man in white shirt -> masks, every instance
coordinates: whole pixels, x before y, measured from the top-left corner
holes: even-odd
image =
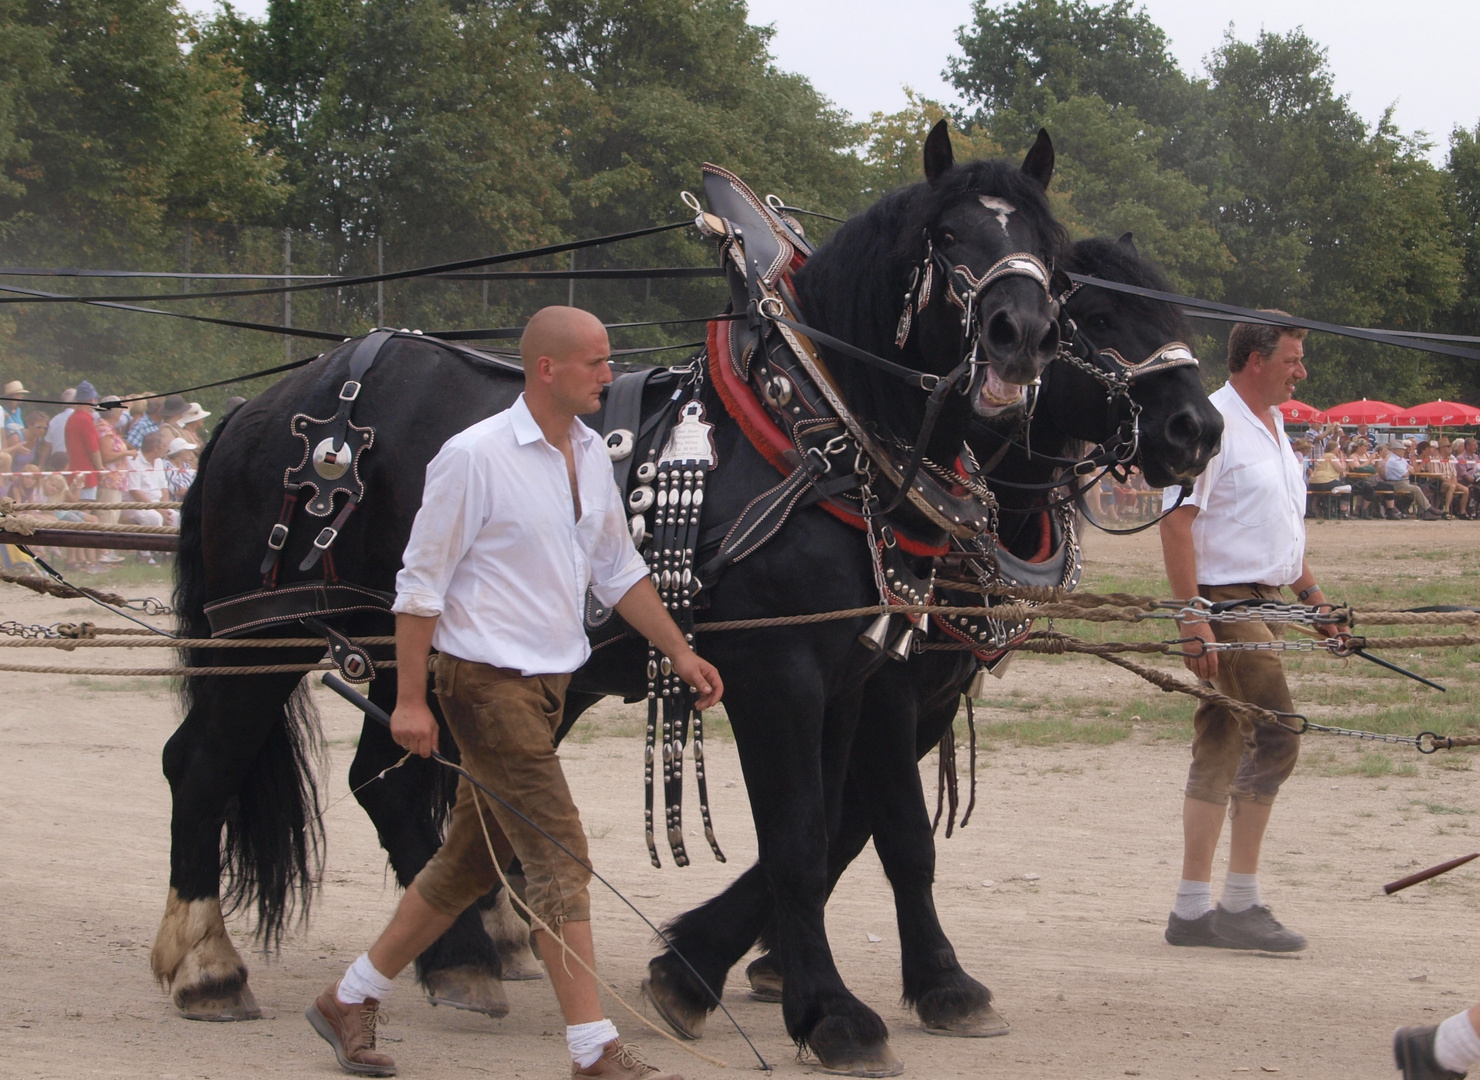
[[[1282,601],[1280,587],[1289,586],[1302,604],[1326,603],[1305,560],[1305,484],[1301,466],[1285,434],[1278,406],[1292,397],[1295,385],[1307,375],[1302,362],[1305,331],[1264,324],[1238,323],[1229,335],[1229,382],[1209,397],[1226,419],[1222,445],[1182,506],[1170,511],[1161,523],[1164,560],[1173,596],[1179,599]],[[1170,944],[1287,951],[1304,949],[1306,938],[1281,926],[1260,898],[1257,875],[1260,850],[1276,794],[1293,769],[1299,753],[1299,737],[1291,727],[1257,723],[1249,736],[1227,710],[1204,703],[1195,711],[1191,766],[1183,803],[1184,857],[1181,881],[1165,935]],[[1206,652],[1200,644],[1184,645],[1184,665],[1227,696],[1286,713],[1295,711],[1277,652],[1267,651]],[[1265,622],[1217,622],[1188,617],[1181,622],[1181,637],[1202,642],[1270,642],[1276,637]],[[1220,903],[1214,908],[1211,892],[1212,867],[1225,815],[1232,819],[1228,877]],[[1177,492],[1169,488],[1165,504],[1170,510]]]
[[[139,453],[129,460],[128,501],[156,503],[164,501],[168,489],[163,452],[163,434],[156,430],[143,437]],[[176,512],[168,510],[142,509],[122,512],[121,520],[126,523],[157,526],[167,524],[173,525],[178,523]]]
[[[499,881],[488,847],[519,857],[528,882],[526,903],[560,938],[537,929],[534,935],[567,1024],[572,1076],[632,1080],[682,1080],[643,1063],[602,1014],[593,977],[565,951],[594,967],[586,838],[553,744],[571,674],[590,656],[581,613],[587,588],[660,649],[695,692],[698,709],[717,704],[723,689],[717,670],[695,654],[664,606],[632,541],[604,442],[576,417],[596,411],[611,377],[607,333],[598,319],[579,309],[551,306],[533,316],[520,339],[526,391],[513,406],[450,438],[428,467],[425,489],[397,580],[396,617],[398,692],[391,733],[398,744],[425,757],[437,748],[438,728],[425,696],[429,651],[435,646],[435,690],[467,771],[574,854],[563,852],[517,815],[461,779],[444,844],[408,887],[390,924],[373,946],[309,1007],[305,1014],[348,1072],[392,1076],[393,1059],[375,1051],[376,1013],[396,974],[446,931],[461,912]]]
[[[65,437],[66,424],[75,409],[70,405],[51,418],[45,439],[49,454],[46,460],[39,460],[35,462],[44,470],[51,468],[50,456],[66,456],[67,452]],[[71,403],[75,401],[77,391],[75,387],[68,387],[60,395],[60,401]]]

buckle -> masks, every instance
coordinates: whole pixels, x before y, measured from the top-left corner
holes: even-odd
[[[348,380],[343,386],[339,394],[339,400],[350,402],[356,400],[361,388],[361,382],[354,380]]]
[[[943,380],[942,376],[929,373],[922,373],[918,376],[919,382],[919,388],[927,392],[933,392]]]
[[[338,530],[330,526],[325,526],[315,539],[312,545],[317,549],[325,551],[333,544],[338,534]]]
[[[809,472],[814,478],[824,475],[830,471],[831,465],[822,450],[814,446],[807,449],[804,454],[804,461]]]
[[[272,528],[267,543],[269,548],[275,551],[280,551],[284,546],[289,534],[289,526],[284,523],[277,523]]]

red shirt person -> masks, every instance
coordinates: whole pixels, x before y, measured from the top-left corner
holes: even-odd
[[[84,381],[77,386],[76,407],[66,423],[65,438],[70,470],[80,475],[81,499],[96,499],[98,471],[102,468],[99,436],[93,406],[100,396],[90,382]]]

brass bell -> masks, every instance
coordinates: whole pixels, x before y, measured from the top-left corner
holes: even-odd
[[[979,665],[975,673],[969,682],[965,692],[966,696],[973,700],[981,699],[987,696],[987,680],[990,672],[985,665]]]
[[[907,623],[905,627],[888,650],[888,654],[891,659],[902,661],[907,661],[911,655],[915,629],[913,625]]]
[[[871,652],[881,651],[886,646],[891,616],[887,614],[880,614],[858,638],[858,643]]]

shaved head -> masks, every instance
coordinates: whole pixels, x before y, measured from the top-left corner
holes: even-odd
[[[520,355],[526,374],[531,372],[542,356],[564,361],[594,348],[607,349],[606,328],[596,316],[582,309],[565,306],[549,306],[538,311],[527,323],[520,340]]]

